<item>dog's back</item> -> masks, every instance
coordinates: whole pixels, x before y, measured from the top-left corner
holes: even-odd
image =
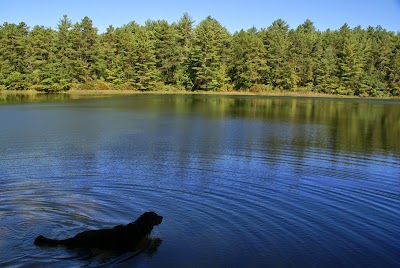
[[[41,235],[40,235],[34,240],[34,244],[38,246],[46,246],[51,247],[58,246],[59,244],[59,240],[50,239],[45,237]]]
[[[35,245],[53,247],[61,245],[70,248],[96,248],[101,249],[124,250],[130,250],[151,232],[154,226],[160,224],[162,221],[163,217],[153,212],[145,212],[134,222],[127,225],[119,225],[109,229],[91,230],[82,232],[73,237],[61,240],[51,239],[45,237],[41,235],[34,240]]]

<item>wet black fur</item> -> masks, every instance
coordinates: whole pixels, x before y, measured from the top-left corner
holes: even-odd
[[[71,249],[78,248],[96,248],[100,249],[125,251],[126,250],[134,250],[136,245],[144,238],[148,237],[154,226],[159,225],[162,221],[163,217],[158,215],[154,212],[145,212],[134,222],[124,225],[119,225],[109,229],[91,230],[82,232],[73,237],[61,240],[51,239],[45,237],[41,235],[36,238],[34,242],[36,246],[46,246],[50,247],[59,246],[64,246]]]

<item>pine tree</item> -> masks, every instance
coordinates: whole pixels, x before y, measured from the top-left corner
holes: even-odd
[[[388,77],[391,95],[396,96],[400,96],[400,33],[397,33],[396,38],[396,45],[393,52],[393,56],[390,63],[390,69]]]
[[[154,47],[154,43],[151,38],[150,33],[135,23],[132,22],[117,30],[116,29],[117,47],[117,65],[124,72],[123,82],[127,85],[135,89],[142,90],[150,90],[154,89],[157,75],[156,62]]]
[[[208,17],[198,25],[194,31],[193,44],[191,52],[191,62],[190,66],[192,74],[193,86],[193,90],[218,90],[228,83],[229,79],[227,75],[227,68],[229,52],[229,42],[230,36],[229,32],[214,19],[210,17]]]
[[[159,72],[161,80],[164,84],[175,84],[174,76],[180,61],[180,57],[178,41],[178,35],[175,27],[171,25],[165,20],[161,20],[157,21],[146,21],[146,31],[148,31],[154,43],[155,54],[156,60],[156,66]]]
[[[48,71],[49,77],[43,82],[44,84],[54,88],[54,90],[63,90],[70,89],[74,78],[73,65],[72,61],[75,57],[75,52],[73,49],[73,45],[71,35],[72,22],[67,15],[64,15],[57,25],[58,30],[55,43],[55,53],[53,58],[52,56],[51,62],[48,66]]]
[[[97,29],[93,27],[92,21],[86,16],[80,23],[75,23],[72,28],[69,32],[69,36],[72,50],[70,51],[69,58],[71,67],[71,74],[75,81],[79,83],[84,83],[92,81],[97,77],[99,71],[96,65],[98,58],[99,51],[98,44]]]
[[[338,69],[337,64],[337,59],[333,44],[326,44],[324,47],[322,44],[322,36],[321,39],[317,44],[318,49],[321,51],[319,59],[315,59],[314,82],[315,87],[318,92],[329,93],[331,94],[336,93],[338,86],[338,82],[339,80],[337,76]]]
[[[235,88],[239,89],[244,88],[249,88],[256,84],[265,84],[266,73],[270,70],[267,65],[266,55],[266,51],[261,37],[255,28],[252,28],[247,31],[242,30],[234,34],[232,40],[232,61],[230,71],[231,80],[234,81]]]
[[[190,52],[192,45],[193,32],[193,28],[194,20],[185,12],[181,19],[174,25],[176,29],[178,46],[179,58],[179,63],[176,70],[174,74],[174,80],[177,86],[179,86],[189,90],[193,88],[193,83],[191,79],[190,72]]]
[[[377,26],[376,28],[370,27],[366,30],[368,37],[371,41],[371,52],[369,57],[367,58],[365,79],[366,81],[367,87],[371,88],[372,95],[387,95],[389,90],[385,81],[388,81],[388,77],[390,72],[390,61],[393,56],[394,40],[394,33],[385,31],[381,26]]]
[[[99,70],[101,79],[111,83],[118,84],[122,84],[123,73],[122,68],[117,63],[118,56],[117,53],[117,47],[118,41],[117,43],[116,29],[111,25],[105,30],[107,31],[99,36],[99,55],[98,59],[97,66]]]
[[[34,89],[39,90],[43,90],[47,91],[51,89],[43,85],[42,81],[49,78],[50,74],[48,72],[48,65],[50,65],[52,57],[54,58],[56,33],[55,31],[49,28],[45,28],[42,26],[35,26],[29,34],[26,57],[27,61],[27,70],[29,74],[29,79],[31,84]]]
[[[295,31],[291,31],[289,36],[291,40],[290,53],[290,60],[293,64],[295,81],[296,81],[296,87],[313,87],[313,79],[315,66],[315,62],[313,58],[316,48],[316,44],[317,40],[316,31],[314,24],[310,20],[306,20],[302,25],[298,26]]]
[[[267,62],[270,69],[267,76],[268,84],[272,85],[274,88],[281,89],[291,89],[294,87],[295,81],[293,66],[290,63],[289,59],[289,55],[290,41],[288,37],[288,33],[289,27],[285,21],[279,19],[274,21],[270,27],[263,31],[264,40],[264,44],[266,48],[267,54]]]
[[[73,42],[73,46],[77,53],[77,66],[79,66],[79,70],[77,70],[77,77],[80,82],[88,82],[94,80],[99,76],[100,72],[99,68],[97,65],[99,53],[98,40],[97,29],[93,25],[92,20],[85,16],[80,23],[76,25],[76,33],[75,38]]]
[[[0,28],[0,84],[2,84],[5,89],[24,90],[28,89],[30,85],[27,81],[26,57],[26,47],[28,36],[28,27],[23,21],[17,25],[5,23]]]
[[[340,68],[340,74],[343,86],[347,89],[347,94],[353,92],[357,95],[363,95],[367,89],[362,78],[363,78],[365,68],[368,58],[370,54],[371,43],[366,34],[358,27],[347,34],[343,36],[343,46],[340,52],[339,64]]]

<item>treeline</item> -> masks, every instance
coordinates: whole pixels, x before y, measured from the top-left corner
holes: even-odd
[[[196,25],[188,14],[184,14],[178,22],[171,24],[164,20],[148,21],[143,25],[132,22],[118,28],[111,26],[101,35],[87,16],[78,23],[74,23],[65,15],[59,22],[56,30],[37,25],[31,29],[23,22],[16,24],[4,23],[0,28],[0,90],[23,90],[32,89],[49,92],[68,90],[75,87],[81,89],[127,89],[144,90],[171,89],[194,90],[249,90],[254,92],[276,90],[324,92],[323,93],[366,96],[400,96],[400,34],[385,30],[380,27],[363,29],[359,26],[352,29],[345,23],[339,30],[318,31],[309,19],[294,29],[290,29],[286,22],[280,19],[273,22],[268,28],[243,30],[232,34],[215,19],[208,17]]]

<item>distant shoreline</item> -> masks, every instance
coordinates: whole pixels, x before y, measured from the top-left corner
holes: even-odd
[[[359,96],[343,95],[301,91],[278,91],[261,92],[239,91],[234,90],[226,91],[196,91],[174,90],[139,91],[137,90],[116,90],[112,89],[102,90],[79,90],[73,89],[71,90],[51,93],[47,93],[42,91],[30,90],[23,91],[19,90],[0,90],[0,95],[18,95],[53,94],[83,95],[124,95],[147,94],[171,94],[204,95],[215,95],[238,96],[254,96],[277,97],[299,97],[322,98],[337,98],[360,99],[380,99],[399,100],[400,97],[394,96],[377,97],[365,96]]]
[[[284,96],[299,97],[303,96],[312,97],[330,97],[334,98],[337,97],[341,97],[360,98],[357,96],[344,96],[329,94],[309,92],[286,92],[282,91],[268,92],[260,92],[238,91],[233,90],[229,91],[187,91],[183,90],[167,91],[162,90],[158,91],[148,91],[126,90],[71,90],[63,93],[67,94],[79,94],[83,95],[98,94],[109,94],[113,95],[124,94],[183,94],[206,95],[228,95],[249,96]]]

